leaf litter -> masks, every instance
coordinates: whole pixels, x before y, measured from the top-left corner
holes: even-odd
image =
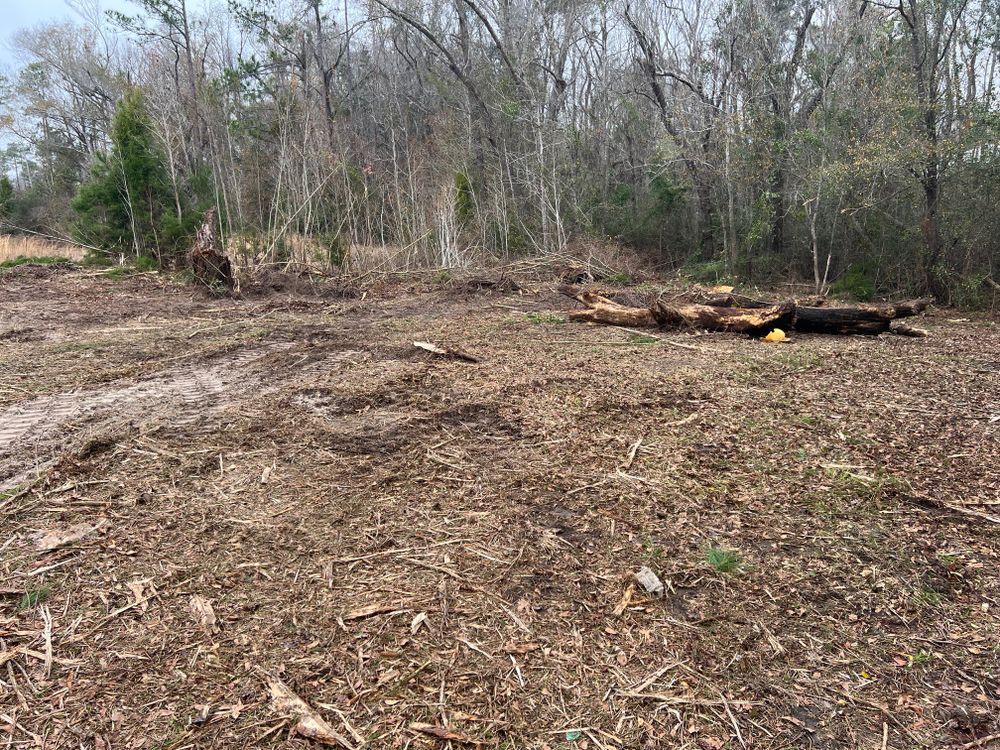
[[[109,388],[125,393],[138,378],[195,384],[189,394],[173,386],[156,400],[120,400],[59,423],[59,442],[36,442],[30,457],[17,442],[0,457],[0,467],[38,463],[30,486],[20,480],[0,507],[9,537],[0,544],[0,680],[0,721],[16,743],[43,739],[51,747],[276,746],[290,740],[351,746],[434,747],[452,744],[554,748],[567,741],[595,748],[691,747],[976,747],[998,733],[998,525],[997,411],[1000,373],[977,364],[1000,359],[1000,336],[989,318],[955,327],[939,314],[928,317],[931,339],[821,339],[804,335],[779,348],[720,333],[711,347],[633,346],[626,332],[578,326],[539,326],[484,298],[418,284],[373,290],[367,298],[264,310],[266,303],[192,300],[185,289],[136,278],[97,295],[100,281],[66,274],[42,287],[7,287],[11,319],[47,320],[43,339],[12,342],[0,353],[0,380],[27,409],[31,393]],[[414,351],[413,340],[445,342],[489,357],[488,368]],[[525,310],[550,311],[565,303],[543,282],[506,300]],[[85,369],[54,350],[51,341],[100,339]],[[724,575],[705,556],[713,546],[737,554],[741,565]],[[663,587],[649,594],[635,574],[645,567]],[[225,374],[200,388],[199,367]],[[87,451],[89,434],[115,435]],[[53,534],[37,550],[31,533]]]

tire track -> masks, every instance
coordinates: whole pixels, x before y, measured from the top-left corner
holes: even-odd
[[[0,411],[0,477],[11,477],[7,480],[0,479],[0,489],[15,484],[12,475],[23,473],[23,466],[42,463],[71,444],[80,427],[112,421],[126,421],[137,417],[165,422],[172,426],[187,426],[207,421],[213,415],[252,392],[261,376],[253,371],[254,362],[269,354],[291,347],[290,342],[273,346],[242,350],[222,361],[209,365],[187,365],[160,373],[145,380],[130,385],[41,396]]]

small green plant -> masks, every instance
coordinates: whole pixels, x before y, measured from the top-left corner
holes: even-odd
[[[48,598],[51,592],[50,588],[45,587],[25,592],[20,599],[17,606],[18,611],[25,611],[33,609],[40,604],[45,602]]]
[[[532,312],[525,315],[530,322],[537,324],[561,324],[566,322],[563,317],[550,313],[542,313]]]
[[[150,272],[158,270],[159,266],[159,262],[155,257],[146,255],[140,255],[135,260],[135,267],[138,272]]]
[[[435,277],[437,282],[441,284],[447,284],[453,280],[453,276],[452,272],[446,269],[442,269],[438,271]]]
[[[39,265],[45,265],[71,262],[68,258],[57,256],[17,256],[16,258],[10,259],[0,262],[0,268],[13,268],[19,266],[28,264]]]
[[[654,344],[660,340],[653,336],[633,333],[629,335],[629,342],[637,344]]]
[[[777,354],[772,358],[774,362],[790,370],[806,370],[811,369],[819,365],[822,361],[822,356],[816,352],[806,351],[784,351]]]
[[[938,552],[937,555],[938,560],[946,567],[950,569],[957,569],[961,563],[961,558],[957,555],[953,553],[943,552]]]
[[[633,280],[631,276],[623,272],[616,272],[607,276],[606,279],[609,283],[623,285],[631,284]]]
[[[131,275],[134,271],[134,269],[128,266],[116,266],[109,269],[103,273],[103,277],[114,280],[121,280]]]
[[[650,540],[646,540],[642,546],[642,555],[645,560],[652,563],[655,563],[663,560],[665,556],[666,551],[663,546],[657,544]]]
[[[918,592],[915,598],[917,603],[922,606],[932,608],[940,607],[943,601],[942,595],[938,592],[931,589],[926,589]]]
[[[930,664],[934,657],[933,653],[922,649],[915,654],[908,654],[908,668],[917,668],[924,667]]]
[[[742,561],[740,555],[735,551],[712,545],[706,551],[706,560],[710,566],[720,573],[731,573],[736,571],[740,566]]]

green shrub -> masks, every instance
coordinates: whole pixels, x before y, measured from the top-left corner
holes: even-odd
[[[342,236],[336,232],[330,232],[319,235],[317,239],[322,249],[323,256],[319,259],[326,262],[332,267],[338,267],[342,265],[346,256],[349,246]]]
[[[135,261],[135,267],[137,271],[144,272],[156,271],[159,267],[159,261],[154,257],[146,255],[139,255]]]
[[[713,284],[730,279],[727,275],[726,263],[722,258],[709,261],[690,261],[681,268],[681,274],[693,281],[699,283],[711,283]]]
[[[989,274],[985,272],[979,272],[957,280],[954,284],[952,290],[952,301],[955,306],[973,310],[985,310],[991,308],[996,302],[999,293],[988,284]]]
[[[158,236],[164,227],[163,220],[170,217],[173,200],[166,168],[166,160],[157,137],[141,90],[135,87],[119,101],[112,120],[110,132],[111,149],[109,153],[97,155],[89,176],[80,186],[71,204],[76,214],[74,233],[85,242],[112,251],[141,254],[144,249],[156,248],[161,240]]]
[[[459,224],[468,224],[475,218],[476,200],[473,186],[469,176],[465,171],[460,171],[455,173],[455,186],[456,190],[455,205],[455,215]]]
[[[876,294],[875,283],[866,266],[854,264],[848,267],[847,271],[835,282],[830,286],[830,294],[835,297],[845,297],[861,302],[869,302],[873,300]]]

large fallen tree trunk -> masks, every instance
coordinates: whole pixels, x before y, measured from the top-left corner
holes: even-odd
[[[752,309],[733,307],[714,307],[698,304],[672,304],[658,302],[647,308],[623,305],[593,292],[566,287],[559,290],[586,305],[587,309],[569,312],[570,320],[628,327],[691,327],[752,333],[764,333],[778,327],[790,325],[794,316],[795,308],[793,303],[763,306]]]
[[[801,332],[833,334],[877,334],[890,331],[893,320],[919,314],[929,306],[929,300],[919,300],[887,305],[863,305],[846,308],[817,307],[798,304],[794,301],[776,304],[737,295],[728,295],[710,300],[722,304],[675,304],[659,301],[647,308],[623,305],[592,292],[563,287],[559,290],[586,305],[588,309],[570,312],[570,319],[582,321],[629,327],[662,327],[669,328],[688,327],[762,334],[776,328]]]
[[[914,316],[924,311],[930,305],[930,300],[913,300],[894,304],[876,305],[868,304],[842,308],[818,306],[814,297],[805,301],[796,301],[793,329],[800,332],[831,334],[862,334],[875,335],[890,331],[892,322],[897,319]],[[768,309],[772,304],[740,295],[731,294],[712,299],[711,304],[718,308],[732,308]]]
[[[626,306],[590,291],[576,289],[569,286],[560,287],[561,292],[586,305],[586,309],[571,311],[568,316],[571,320],[629,327],[656,327],[658,323],[650,308]]]
[[[801,332],[837,334],[862,334],[875,335],[890,331],[892,322],[899,318],[915,315],[927,307],[927,302],[909,302],[898,305],[872,305],[853,308],[813,308],[801,307],[797,309],[794,330]]]
[[[658,301],[651,308],[653,317],[661,327],[674,328],[685,327],[742,332],[753,334],[765,334],[775,328],[789,328],[794,321],[795,305],[791,302],[754,308],[728,307],[715,307],[698,304],[673,305]]]

